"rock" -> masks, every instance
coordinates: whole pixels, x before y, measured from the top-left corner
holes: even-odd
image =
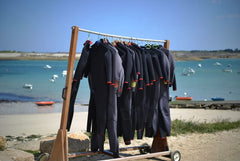
[[[7,142],[6,137],[4,136],[0,136],[0,151],[2,148],[2,150],[6,148]]]
[[[13,149],[26,150],[39,151],[40,141],[39,139],[38,141],[34,141],[18,142],[8,141],[8,147],[15,148]]]
[[[80,132],[76,133],[73,133],[68,135],[68,152],[70,153],[79,152],[88,151],[89,147],[89,137],[86,135]],[[55,140],[54,138],[53,140],[41,141],[40,144],[40,149],[41,153],[51,153]]]
[[[9,149],[3,150],[5,151],[0,151],[0,160],[3,161],[34,161],[34,157],[33,154],[28,153],[20,150],[8,148]]]

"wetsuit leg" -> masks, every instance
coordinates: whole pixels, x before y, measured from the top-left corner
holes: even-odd
[[[136,101],[136,91],[132,93],[132,102],[131,117],[132,123],[131,136],[131,140],[135,139],[134,138],[136,127],[137,120],[135,119],[137,119],[136,104],[137,104]]]
[[[115,90],[114,86],[110,86],[109,89],[109,97],[108,104],[107,117],[108,115],[107,124],[107,128],[109,139],[110,147],[110,151],[113,152],[115,158],[119,156],[119,145],[117,135],[117,101],[116,88]]]
[[[136,125],[137,135],[137,139],[142,139],[143,135],[144,127],[144,90],[138,90],[136,94],[136,121],[137,119]]]
[[[164,84],[163,80],[160,84],[161,86],[160,96],[159,109],[160,114],[161,112],[160,118],[161,116],[161,120],[160,121],[162,122],[159,126],[164,130],[166,134],[165,135],[169,136],[170,135],[171,127],[170,108],[169,110],[169,86],[168,84]],[[161,130],[159,134],[164,137],[164,134],[163,132],[162,135],[161,134]]]
[[[131,138],[132,122],[131,115],[132,97],[132,92],[130,88],[129,90],[127,84],[125,84],[123,89],[123,93],[122,93],[121,97],[118,98],[118,107],[119,117],[118,121],[121,126],[120,128],[121,128],[120,130],[122,133],[125,144],[127,145],[131,144]]]

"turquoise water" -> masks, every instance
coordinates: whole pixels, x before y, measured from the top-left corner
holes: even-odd
[[[32,102],[41,100],[52,100],[58,102],[62,102],[61,94],[65,84],[66,77],[62,76],[62,71],[67,69],[67,61],[25,60],[2,60],[0,63],[0,100],[19,101],[25,101]],[[209,59],[201,61],[189,61],[175,62],[176,67],[177,89],[174,93],[171,89],[169,94],[173,97],[178,96],[183,96],[186,91],[188,96],[192,96],[194,100],[202,100],[206,99],[209,100],[213,97],[222,97],[228,100],[240,100],[240,59]],[[88,103],[89,95],[88,81],[85,77],[81,82],[77,99],[77,103]],[[182,75],[183,69],[190,67],[194,69],[195,73],[188,76]],[[221,70],[228,68],[227,64],[231,64],[232,72],[224,72]],[[23,88],[25,83],[34,85],[33,86],[32,90]],[[49,81],[53,75],[58,75],[58,79],[53,82]],[[52,69],[44,69],[45,65],[50,65]],[[219,66],[214,65],[215,62],[219,62],[223,65]],[[198,66],[199,62],[202,66],[200,69]],[[76,68],[77,61],[75,65]]]

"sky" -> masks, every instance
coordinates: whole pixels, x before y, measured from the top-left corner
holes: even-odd
[[[83,0],[5,0],[0,0],[0,51],[5,50],[31,52],[68,52],[70,47],[71,31],[71,26],[78,26],[81,28],[104,33],[140,38],[164,40],[170,40],[170,50],[217,50],[230,48],[231,49],[240,49],[240,0],[144,0]],[[77,51],[81,51],[84,42],[89,38],[93,41],[103,37],[79,31]],[[138,42],[140,45],[146,42]]]

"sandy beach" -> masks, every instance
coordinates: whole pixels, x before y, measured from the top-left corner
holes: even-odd
[[[187,161],[196,160],[194,161],[211,160],[226,161],[228,160],[235,161],[239,160],[240,154],[240,129],[234,129],[229,131],[225,131],[209,134],[197,134],[195,133],[191,134],[174,136],[168,137],[168,143],[171,151],[178,150],[181,152],[182,160]],[[60,126],[61,113],[45,113],[43,114],[28,114],[6,115],[0,115],[0,126],[1,128],[0,135],[7,136],[7,135],[14,136],[28,136],[33,134],[42,135],[43,138],[56,133]],[[215,122],[223,120],[235,121],[240,120],[240,111],[222,110],[186,109],[175,109],[171,109],[171,120],[179,119],[188,121],[205,122]],[[75,112],[72,125],[70,132],[76,132],[80,131],[85,132],[87,120],[87,112]],[[34,140],[29,142],[13,141],[8,142],[8,147],[26,150],[30,149],[33,150],[39,150],[40,140]],[[80,158],[74,158],[69,160],[74,161],[90,160],[90,161],[106,159],[110,159],[111,157],[104,155],[95,155],[95,156]],[[152,138],[145,138],[144,136],[143,140],[133,140],[131,146],[138,146],[146,143],[150,145],[152,142]],[[162,157],[155,157],[157,158],[141,159],[144,161],[163,160],[161,161],[170,160]],[[130,155],[134,155],[139,154],[139,151],[131,151]],[[108,139],[105,143],[105,149],[109,149]],[[120,147],[127,147],[124,143],[120,141]]]
[[[61,113],[46,113],[44,114],[29,114],[7,115],[0,115],[0,125],[1,129],[0,134],[5,136],[7,135],[18,136],[36,134],[43,135],[56,134],[60,126]],[[189,120],[193,121],[202,122],[214,122],[224,120],[235,121],[240,120],[240,111],[222,110],[215,110],[193,109],[171,109],[171,119],[173,120],[177,119],[189,121]],[[75,111],[71,129],[71,132],[82,131],[84,132],[86,130],[87,116],[87,112],[76,112]]]

